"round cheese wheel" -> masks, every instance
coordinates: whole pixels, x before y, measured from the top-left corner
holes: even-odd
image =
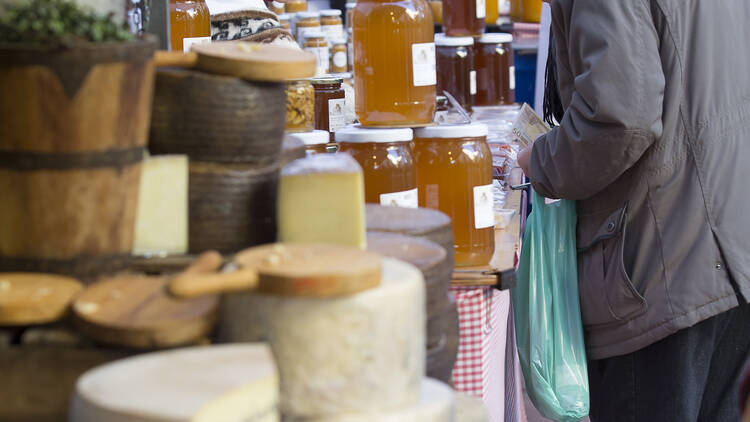
[[[270,351],[265,344],[239,344],[231,345],[196,347],[136,356],[104,365],[87,372],[78,379],[70,413],[70,422],[209,422],[213,421],[232,422],[248,421],[271,422],[278,421],[278,382],[276,370]]]
[[[486,406],[481,398],[462,393],[457,393],[455,396],[455,405],[456,413],[455,422],[488,422],[488,415]]]

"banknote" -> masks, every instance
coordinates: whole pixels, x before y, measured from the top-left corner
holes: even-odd
[[[513,124],[513,132],[518,138],[523,146],[526,147],[530,146],[540,136],[550,131],[550,127],[544,122],[528,104],[524,103],[518,115]]]

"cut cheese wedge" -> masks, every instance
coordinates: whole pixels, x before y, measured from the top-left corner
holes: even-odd
[[[293,161],[283,169],[279,188],[278,209],[278,221],[279,237],[282,242],[307,242],[340,244],[365,248],[364,184],[362,169],[354,159],[345,154],[318,154],[313,156]]]
[[[243,421],[272,422],[278,421],[278,380],[275,366],[268,347],[263,344],[236,344],[232,345],[197,347],[142,355],[118,361],[98,367],[84,374],[78,379],[70,413],[70,422],[239,422]]]

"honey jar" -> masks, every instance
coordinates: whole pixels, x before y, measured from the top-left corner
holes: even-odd
[[[418,207],[417,177],[415,163],[412,150],[413,131],[407,128],[395,129],[382,129],[364,128],[359,125],[355,125],[336,131],[335,138],[339,146],[339,153],[348,153],[359,163],[363,170],[365,185],[365,202],[384,205],[414,208]]]
[[[332,39],[330,71],[332,73],[342,73],[347,72],[348,68],[347,45],[347,40],[343,38]]]
[[[324,34],[320,30],[316,31],[305,31],[305,38],[303,44],[303,49],[316,55],[317,61],[317,75],[322,75],[329,72],[330,60],[330,52],[328,43]]]
[[[492,173],[492,157],[486,138],[489,128],[480,122],[466,125],[443,125],[415,129],[415,158],[417,165],[417,181],[419,197],[419,206],[436,209],[448,214],[453,222],[455,249],[455,261],[457,266],[480,266],[489,264],[494,252],[494,223]]]
[[[479,36],[484,32],[486,24],[485,23],[486,9],[485,0],[443,0],[443,28],[446,35],[451,36]]]
[[[479,38],[475,44],[474,60],[476,73],[477,89],[474,103],[478,106],[506,105],[515,104],[515,71],[512,45],[513,35],[503,33],[488,33]]]
[[[282,27],[288,30],[291,30],[290,21],[290,15],[288,14],[279,14],[278,17],[279,22]]]
[[[475,40],[471,37],[447,37],[442,34],[436,34],[435,39],[437,55],[437,95],[442,95],[444,91],[449,92],[466,110],[470,110],[474,102],[474,96],[477,92],[476,75],[474,69],[473,46]]]
[[[288,133],[285,135],[287,138],[298,139],[305,145],[306,156],[309,156],[322,153],[327,153],[327,148],[329,141],[329,135],[328,131],[318,130],[308,132]]]
[[[307,33],[312,31],[319,32],[320,30],[320,15],[316,12],[301,12],[296,15],[295,25],[297,41],[301,46],[304,43]]]
[[[310,81],[306,80],[298,80],[288,81],[286,85],[286,132],[306,132],[314,130],[314,90]]]
[[[340,10],[336,9],[328,9],[320,11],[320,16],[321,30],[326,36],[329,43],[334,39],[342,38],[344,34],[343,24],[341,16],[342,14]]]
[[[330,133],[330,142],[334,141],[333,133],[337,130],[343,128],[346,124],[346,115],[345,92],[342,87],[343,79],[335,77],[321,77],[312,79],[312,84],[314,89],[315,105],[315,128],[326,131]]]
[[[170,19],[171,51],[178,51],[189,52],[192,44],[211,42],[210,13],[205,0],[170,0]]]
[[[353,57],[355,85],[355,108],[358,119],[365,126],[379,126],[396,127],[425,125],[433,121],[436,105],[436,75],[434,29],[430,7],[425,0],[358,0],[353,12]]]
[[[285,3],[285,9],[286,13],[297,13],[307,11],[307,0],[287,0]]]
[[[275,0],[271,2],[269,6],[269,10],[278,15],[285,13],[285,3],[277,1],[275,1]]]

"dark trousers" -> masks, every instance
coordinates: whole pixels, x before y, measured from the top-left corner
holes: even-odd
[[[703,321],[690,328],[684,329],[658,342],[631,354],[589,362],[589,375],[591,398],[591,422],[641,421],[688,422],[738,422],[740,418],[738,399],[738,379],[750,351],[750,305],[741,305],[729,311]]]

